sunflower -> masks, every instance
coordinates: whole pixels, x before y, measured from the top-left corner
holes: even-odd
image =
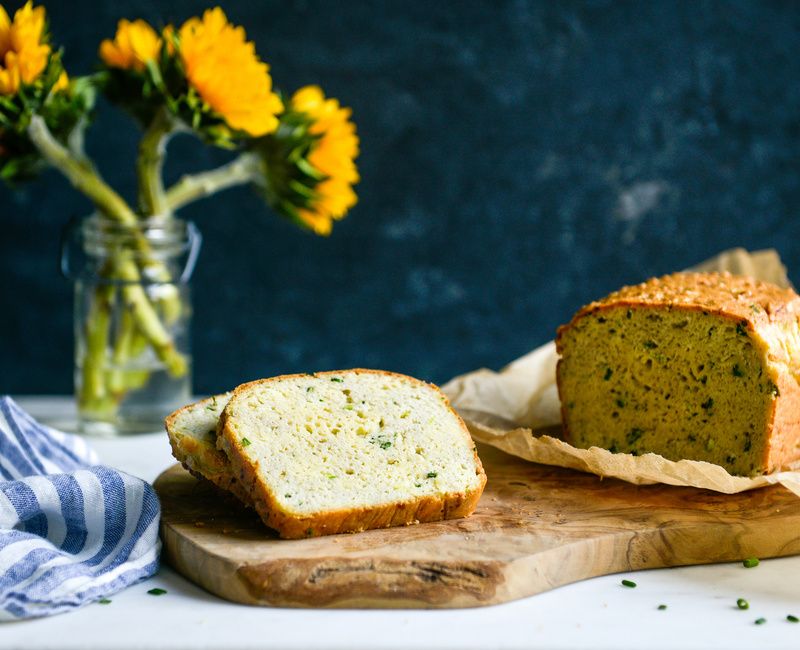
[[[182,25],[178,32],[179,53],[189,85],[212,110],[223,118],[230,127],[256,137],[273,132],[278,126],[277,114],[282,110],[282,101],[272,90],[272,82],[268,66],[258,58],[253,43],[247,41],[244,29],[230,24],[221,8],[217,7],[204,12],[202,18],[192,17]]]
[[[314,189],[314,196],[308,207],[298,209],[298,217],[318,234],[326,235],[330,233],[333,220],[339,220],[357,203],[357,196],[351,187],[360,180],[354,160],[359,154],[359,141],[354,123],[350,120],[351,110],[340,106],[338,100],[325,97],[323,92],[318,86],[305,86],[292,95],[290,104],[292,110],[306,115],[311,121],[308,132],[316,138],[307,156],[308,162],[324,176]]]
[[[155,30],[146,21],[139,19],[131,21],[123,19],[118,22],[117,31],[113,40],[107,39],[102,41],[99,50],[99,54],[104,63],[109,67],[140,72],[144,70],[148,62],[153,61],[157,58],[161,47],[161,40]]]
[[[51,52],[50,46],[46,43],[45,20],[45,11],[43,7],[34,7],[29,0],[23,7],[16,11],[12,22],[3,6],[0,4],[0,95],[13,95],[18,91],[21,84],[30,84],[37,80],[47,66]]]

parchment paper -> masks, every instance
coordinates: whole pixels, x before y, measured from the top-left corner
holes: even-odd
[[[778,483],[800,496],[800,462],[788,471],[751,478],[730,475],[724,468],[707,462],[686,460],[672,461],[652,453],[639,456],[612,452],[595,447],[588,449],[576,448],[559,439],[561,431],[560,407],[556,386],[555,373],[557,357],[553,341],[514,361],[498,372],[482,369],[455,378],[442,387],[452,404],[464,419],[474,439],[496,447],[508,453],[534,462],[565,467],[640,484],[660,483],[703,488],[724,493],[736,493]],[[749,253],[742,248],[724,252],[692,269],[711,272],[715,270],[750,276],[786,287],[791,286],[785,269],[774,249]]]

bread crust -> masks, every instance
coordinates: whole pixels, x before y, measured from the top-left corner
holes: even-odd
[[[773,400],[767,427],[765,451],[760,463],[763,472],[768,473],[785,468],[800,459],[800,328],[800,297],[793,289],[786,289],[745,276],[736,276],[726,272],[697,273],[685,272],[650,279],[638,285],[627,286],[581,308],[567,324],[557,328],[556,348],[560,358],[557,365],[558,391],[562,394],[561,373],[564,334],[584,317],[615,308],[641,308],[669,310],[700,311],[734,321],[742,328],[762,353],[767,369],[778,389],[778,397]],[[563,398],[561,408],[565,440],[571,441]]]
[[[251,505],[248,493],[243,489],[233,473],[227,457],[224,453],[215,447],[211,449],[206,449],[192,437],[178,433],[177,421],[186,413],[193,409],[201,407],[205,408],[217,400],[228,399],[233,393],[226,393],[204,399],[185,406],[175,411],[165,418],[165,425],[173,455],[182,465],[186,469],[197,478],[208,480],[221,489],[231,492],[246,505]]]
[[[226,455],[243,489],[247,492],[251,503],[267,526],[276,530],[282,538],[291,539],[350,532],[359,532],[363,530],[465,517],[475,510],[486,483],[486,475],[467,427],[445,397],[445,405],[458,420],[463,436],[472,445],[479,485],[474,491],[447,494],[442,497],[426,496],[380,506],[343,509],[316,515],[300,516],[282,509],[271,491],[258,475],[258,465],[249,462],[237,437],[228,423],[231,407],[238,396],[255,386],[305,376],[302,374],[291,374],[250,382],[237,387],[219,419],[217,445]],[[313,373],[317,378],[346,373],[369,374],[398,377],[404,380],[427,385],[439,390],[436,386],[408,376],[387,371],[356,368],[348,370],[329,371]]]

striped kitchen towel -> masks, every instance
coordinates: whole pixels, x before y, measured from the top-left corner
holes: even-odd
[[[0,397],[0,620],[16,620],[65,612],[113,594],[156,573],[160,548],[158,533],[160,506],[154,490],[144,481],[114,469],[97,464],[98,458],[82,438],[57,431],[38,423],[9,397]]]

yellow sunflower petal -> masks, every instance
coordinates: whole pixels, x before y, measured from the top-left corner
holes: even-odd
[[[334,220],[342,219],[358,200],[352,186],[360,180],[355,161],[359,153],[359,142],[349,108],[343,108],[335,98],[326,98],[321,88],[317,86],[307,86],[294,93],[291,99],[291,109],[307,114],[312,121],[309,131],[318,137],[308,156],[308,161],[327,177],[315,187],[316,198],[311,208],[298,211],[300,218],[318,234],[329,234]]]
[[[7,95],[15,94],[19,88],[20,82],[19,70],[15,59],[16,55],[10,51],[6,56],[6,68],[0,68],[0,94]],[[11,58],[11,65],[8,65],[8,58]]]
[[[272,82],[268,66],[258,58],[253,43],[247,41],[244,29],[230,24],[221,8],[206,10],[201,18],[194,17],[186,21],[179,31],[180,53],[187,79],[203,100],[233,128],[255,136],[261,136],[274,131],[279,123],[276,116],[283,108],[280,98],[272,91]]]
[[[116,43],[109,39],[104,39],[101,43],[99,49],[99,56],[104,63],[110,67],[123,68],[127,67],[128,61]]]
[[[50,48],[46,45],[39,45],[20,52],[19,59],[20,79],[25,83],[31,83],[37,79],[46,67],[50,54]]]
[[[113,40],[107,39],[102,41],[99,50],[99,56],[107,66],[122,69],[142,71],[148,62],[157,59],[161,46],[161,40],[157,32],[146,21],[139,19],[131,21],[123,19],[118,22],[117,31]]]
[[[0,60],[1,62],[6,53],[11,48],[11,21],[4,7],[0,4]]]
[[[330,234],[332,230],[332,219],[327,215],[314,211],[302,209],[298,211],[299,218],[312,230],[316,233],[316,234],[326,236]]]
[[[62,71],[59,76],[56,82],[53,86],[53,90],[57,92],[62,91],[68,89],[69,85],[69,79],[67,73],[64,71]]]
[[[29,1],[15,13],[10,32],[11,47],[17,52],[21,52],[27,48],[39,46],[42,39],[45,23],[45,11],[44,7],[33,7],[32,2]]]
[[[45,31],[46,15],[43,7],[34,7],[30,1],[15,12],[12,22],[4,8],[0,6],[0,94],[12,94],[17,92],[21,83],[32,84],[41,74],[47,65],[52,50],[46,42],[46,35]]]
[[[163,28],[162,33],[162,40],[165,46],[167,54],[171,56],[175,53],[174,41],[176,37],[176,32],[174,26],[169,24]]]

